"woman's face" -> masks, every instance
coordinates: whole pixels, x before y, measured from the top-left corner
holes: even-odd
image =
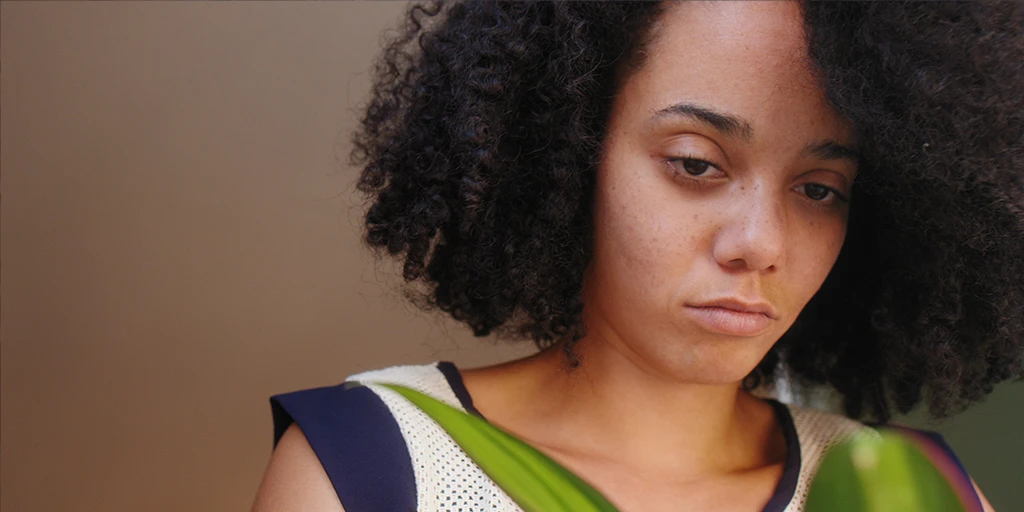
[[[584,284],[588,340],[606,343],[643,368],[674,379],[712,384],[741,381],[786,331],[823,282],[838,257],[845,235],[850,193],[856,170],[851,130],[827,105],[808,64],[802,17],[796,2],[672,3],[655,26],[641,66],[620,87],[610,117],[596,189],[594,256]]]

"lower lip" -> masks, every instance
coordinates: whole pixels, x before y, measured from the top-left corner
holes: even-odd
[[[745,312],[719,307],[701,307],[687,306],[686,309],[692,318],[709,331],[732,336],[751,337],[764,333],[771,325],[772,319],[765,314]]]

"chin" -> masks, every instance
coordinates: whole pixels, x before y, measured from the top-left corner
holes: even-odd
[[[751,352],[749,345],[743,350],[730,350],[720,347],[691,348],[684,353],[662,354],[660,368],[675,380],[682,382],[707,385],[718,385],[739,384],[754,370],[766,354],[768,350]]]

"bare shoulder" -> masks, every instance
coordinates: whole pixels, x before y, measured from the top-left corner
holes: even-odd
[[[995,512],[992,506],[980,489],[977,484],[972,477],[971,481],[978,496],[981,500],[983,507],[984,512]]]
[[[325,471],[302,431],[296,424],[292,424],[283,435],[273,453],[256,497],[252,512],[345,512]]]

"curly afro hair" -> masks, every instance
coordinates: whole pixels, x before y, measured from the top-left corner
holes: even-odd
[[[938,418],[984,398],[998,382],[1022,376],[1024,349],[1024,3],[811,3],[804,6],[809,54],[831,105],[856,127],[863,157],[855,187],[846,243],[832,272],[798,319],[745,382],[748,387],[770,382],[780,365],[803,383],[832,386],[843,398],[846,415],[883,421],[924,401]],[[365,241],[403,260],[405,281],[419,284],[419,303],[445,311],[481,336],[494,332],[535,341],[541,347],[572,342],[583,334],[581,288],[591,253],[594,177],[608,113],[622,75],[643,64],[643,47],[662,6],[653,2],[467,2],[415,6],[378,61],[372,95],[354,139],[353,162],[363,168],[358,186],[369,198]]]

